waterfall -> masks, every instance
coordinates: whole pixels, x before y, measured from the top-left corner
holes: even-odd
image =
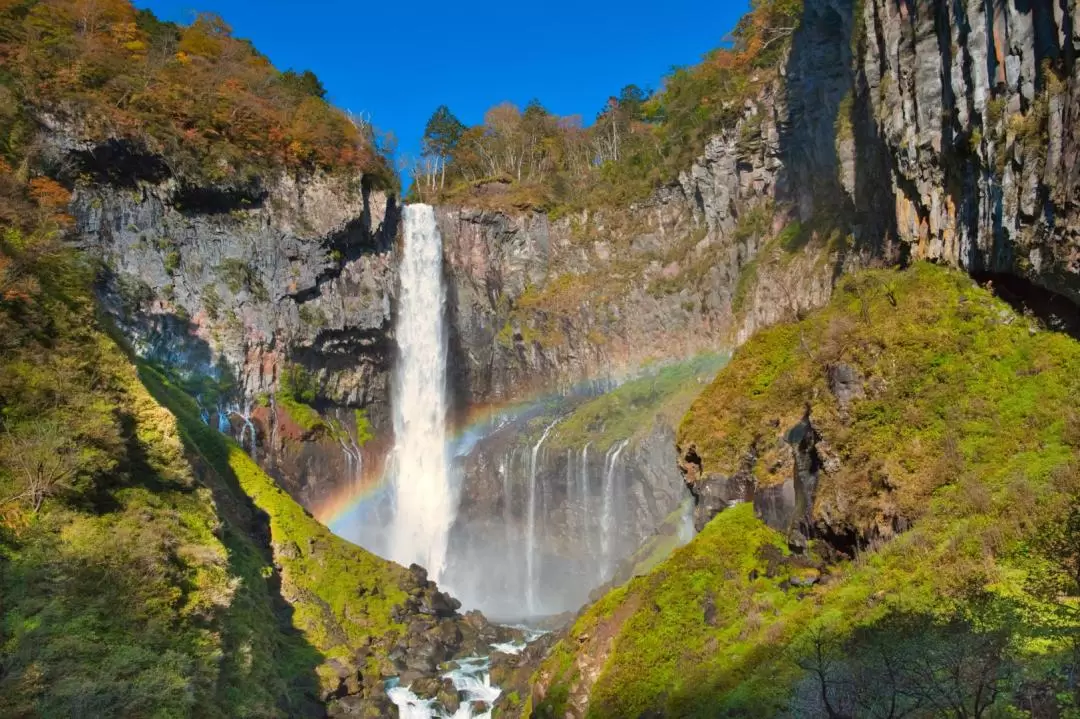
[[[355,481],[360,481],[363,477],[363,454],[360,447],[346,429],[342,431],[343,436],[339,436],[339,441],[351,478]]]
[[[589,521],[590,517],[589,506],[588,456],[588,452],[591,441],[586,443],[582,449],[581,465],[578,477],[578,496],[580,497],[581,505],[580,509],[582,518],[581,531],[581,537],[582,547],[585,548],[589,546]]]
[[[538,454],[542,445],[557,421],[547,426],[540,438],[532,449],[529,468],[529,492],[527,512],[526,576],[527,574],[526,599],[527,607],[530,614],[536,614],[536,526],[536,475]]]
[[[390,557],[403,564],[418,563],[426,568],[432,580],[438,581],[445,566],[448,536],[455,510],[451,487],[446,446],[446,365],[447,343],[443,319],[445,296],[442,280],[442,245],[432,206],[415,204],[404,207],[404,245],[400,271],[400,295],[395,326],[398,360],[394,380],[394,410],[393,421],[395,441],[392,463],[395,509]]]
[[[512,496],[512,489],[510,473],[513,465],[513,453],[507,457],[503,457],[500,461],[498,469],[502,482],[503,507],[502,511],[505,534],[506,546],[511,546]]]
[[[620,454],[628,444],[630,440],[625,440],[614,445],[609,450],[603,489],[603,505],[601,519],[601,544],[603,564],[602,570],[605,575],[611,571],[613,562],[612,551],[612,533],[614,529],[614,510],[615,474]]]
[[[249,454],[253,459],[257,459],[257,436],[256,429],[250,417],[250,405],[242,412],[234,412],[241,418],[243,425],[238,440],[238,442],[243,449],[245,438],[250,432],[251,444]]]

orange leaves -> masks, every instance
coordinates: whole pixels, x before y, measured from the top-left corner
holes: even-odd
[[[26,14],[26,0],[0,0],[0,22],[7,30],[0,42],[0,61],[17,76],[12,86],[25,89],[13,102],[75,110],[90,142],[125,134],[154,151],[169,153],[170,164],[179,170],[209,178],[262,171],[285,164],[386,170],[367,136],[358,132],[345,115],[317,97],[305,97],[281,82],[282,75],[247,42],[234,38],[229,27],[218,16],[202,15],[188,28],[138,17],[129,0],[37,0]],[[60,208],[56,187],[36,187],[40,206],[54,212]]]
[[[39,290],[39,285],[33,277],[20,276],[17,265],[13,259],[0,252],[0,302],[8,303],[19,302],[28,302]]]
[[[50,178],[38,177],[29,181],[29,189],[31,197],[43,208],[54,210],[65,209],[70,201],[70,193],[62,186]]]
[[[68,226],[74,221],[66,212],[70,199],[70,193],[62,186],[50,178],[39,177],[30,180],[28,184],[29,195],[42,211],[41,216],[42,221],[46,222],[50,221],[61,227]]]

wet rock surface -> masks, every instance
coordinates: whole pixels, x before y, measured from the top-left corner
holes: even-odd
[[[338,676],[337,687],[322,698],[329,704],[330,716],[396,716],[397,709],[387,696],[385,685],[387,679],[397,677],[402,686],[410,686],[417,695],[424,698],[437,698],[442,706],[448,709],[459,701],[458,693],[442,674],[454,660],[490,654],[493,644],[519,642],[526,638],[523,630],[491,623],[478,611],[459,614],[460,602],[441,590],[428,579],[426,570],[414,564],[409,569],[409,582],[403,587],[409,595],[406,601],[392,610],[391,618],[405,626],[405,631],[393,646],[378,648],[379,652],[359,652],[353,661],[333,660],[332,665]],[[374,655],[386,658],[373,664],[367,660]]]

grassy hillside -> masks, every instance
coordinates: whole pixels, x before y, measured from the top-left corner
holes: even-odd
[[[319,713],[318,699],[339,684],[338,667],[352,665],[360,651],[375,682],[387,669],[388,645],[405,631],[390,615],[417,583],[408,571],[337,538],[288,497],[236,444],[202,422],[195,402],[150,365],[135,366],[97,321],[88,287],[89,269],[57,240],[50,220],[24,230],[9,227],[0,246],[0,454],[0,599],[5,612],[0,631],[0,714],[7,716],[295,716]]]
[[[206,463],[207,475],[220,497],[219,504],[243,504],[249,501],[259,513],[251,519],[267,524],[273,561],[280,573],[282,595],[293,605],[292,622],[309,642],[327,656],[350,659],[358,647],[388,643],[405,629],[391,619],[391,609],[406,600],[409,571],[336,537],[274,483],[238,445],[201,421],[196,402],[153,368],[142,366],[139,373],[150,392],[176,415],[184,443]]]
[[[802,322],[765,331],[742,347],[688,413],[679,434],[682,445],[696,444],[705,474],[733,472],[750,446],[759,448],[753,471],[760,486],[783,481],[779,467],[792,467],[784,434],[803,417],[808,405],[830,461],[822,468],[813,515],[816,521],[871,529],[902,515],[909,529],[850,561],[840,561],[818,539],[803,554],[792,554],[783,535],[763,525],[749,504],[719,513],[699,536],[649,573],[614,591],[583,615],[536,675],[531,716],[560,716],[571,706],[592,716],[1070,716],[1075,709],[1080,625],[1080,436],[1075,399],[1080,391],[1080,345],[1066,336],[1040,331],[961,274],[922,264],[904,272],[867,272],[843,280],[831,305]],[[829,369],[841,363],[857,368],[865,393],[842,408],[828,386]]]
[[[550,448],[580,448],[588,444],[597,452],[605,452],[616,442],[627,439],[637,439],[649,433],[658,417],[671,422],[672,426],[716,372],[727,361],[727,356],[710,354],[668,365],[646,369],[640,377],[630,380],[611,391],[582,404],[557,425],[550,441]]]

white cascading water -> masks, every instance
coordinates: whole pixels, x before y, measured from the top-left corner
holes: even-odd
[[[442,245],[432,206],[420,204],[404,206],[404,247],[400,270],[401,292],[395,329],[399,357],[394,386],[394,423],[395,443],[391,468],[394,473],[395,510],[390,557],[405,565],[416,563],[426,568],[431,579],[437,582],[445,566],[449,531],[453,522],[455,509],[446,446],[446,368],[447,344],[444,316],[445,296],[442,273]]]
[[[590,517],[589,500],[588,453],[591,441],[585,444],[582,450],[581,466],[578,480],[579,484],[578,493],[581,502],[582,524],[581,536],[583,540],[587,542],[589,521]]]
[[[622,452],[629,443],[629,440],[624,440],[610,448],[605,475],[603,491],[603,500],[601,520],[601,542],[604,580],[612,570],[613,559],[612,554],[612,533],[615,528],[614,509],[615,478],[619,457]]]
[[[527,607],[530,615],[537,615],[536,588],[536,518],[537,460],[540,449],[557,421],[547,426],[540,438],[532,449],[529,468],[529,493],[527,509],[527,515],[526,574],[527,578],[526,597]]]

